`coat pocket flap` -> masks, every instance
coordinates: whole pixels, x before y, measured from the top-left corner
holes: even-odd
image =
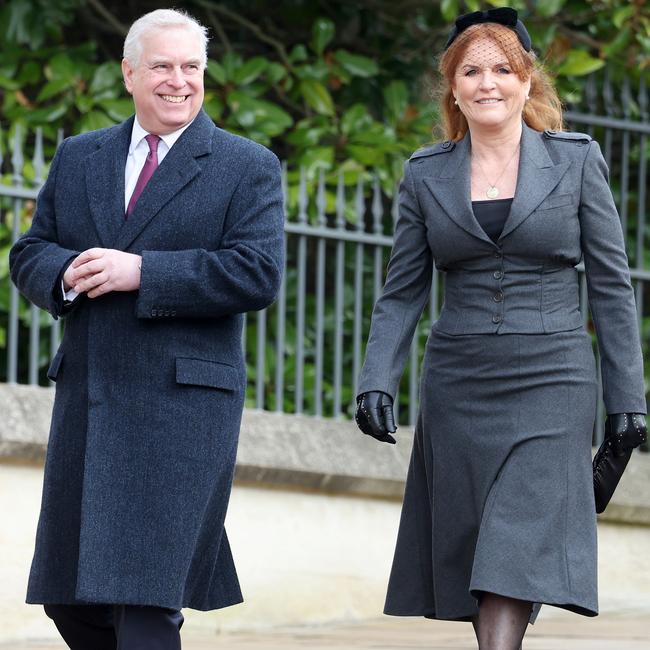
[[[574,195],[569,193],[565,194],[551,195],[538,206],[537,210],[541,210],[556,209],[565,206],[572,205],[574,202]]]
[[[240,386],[239,373],[235,367],[219,362],[192,358],[176,357],[176,383],[214,387],[227,390],[234,390]]]
[[[48,379],[55,382],[64,356],[63,352],[60,349],[55,355],[52,360],[49,366],[46,374]]]

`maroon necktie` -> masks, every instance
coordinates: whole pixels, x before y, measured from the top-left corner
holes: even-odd
[[[157,151],[160,137],[149,133],[145,138],[149,147],[149,152],[146,159],[129,202],[125,218],[128,218],[132,212],[137,201],[149,180],[152,176],[158,165],[158,158]]]

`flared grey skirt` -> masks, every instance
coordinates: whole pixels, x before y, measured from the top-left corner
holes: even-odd
[[[544,602],[590,616],[597,615],[597,539],[591,463],[591,444],[597,397],[597,378],[591,340],[583,329],[550,334],[471,335],[451,336],[433,329],[427,344],[420,387],[420,405],[397,542],[384,613],[466,621],[476,614],[481,593],[490,592],[536,603],[531,623]]]

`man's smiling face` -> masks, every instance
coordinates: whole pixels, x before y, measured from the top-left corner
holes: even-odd
[[[141,125],[146,131],[159,135],[165,135],[181,128],[193,120],[201,108],[204,96],[202,59],[203,55],[200,43],[196,37],[188,28],[172,26],[155,30],[143,36],[141,40],[142,50],[139,60],[134,67],[125,58],[122,62],[122,69],[126,88],[133,97],[137,118]]]

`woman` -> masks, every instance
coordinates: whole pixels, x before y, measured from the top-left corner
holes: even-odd
[[[596,528],[590,447],[598,394],[595,361],[579,308],[579,278],[575,266],[584,258],[590,305],[598,336],[605,403],[609,414],[627,414],[637,427],[644,427],[645,400],[642,361],[635,305],[619,218],[608,187],[606,166],[597,143],[585,134],[563,132],[560,104],[552,83],[536,63],[529,36],[514,10],[503,8],[459,17],[439,63],[446,88],[440,104],[448,141],[416,152],[406,164],[400,191],[400,214],[383,294],[375,306],[358,399],[357,420],[362,431],[383,441],[394,443],[393,402],[414,330],[429,295],[433,262],[445,275],[445,304],[427,342],[420,385],[420,408],[385,613],[474,622],[480,649],[519,649],[528,621],[533,622],[543,602],[589,616],[597,615]]]

